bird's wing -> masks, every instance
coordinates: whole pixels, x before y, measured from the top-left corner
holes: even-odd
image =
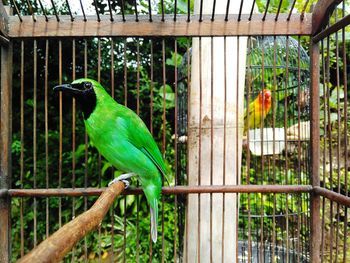
[[[139,116],[129,109],[123,106],[123,113],[118,115],[119,120],[126,129],[128,138],[130,143],[131,143],[146,155],[157,167],[162,174],[166,177],[166,170],[163,158],[159,149],[147,127],[144,123]]]

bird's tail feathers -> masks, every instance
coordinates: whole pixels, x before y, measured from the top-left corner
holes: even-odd
[[[157,240],[157,230],[158,212],[158,200],[156,199],[154,199],[152,204],[150,204],[150,208],[151,222],[151,234],[152,240],[155,244]]]

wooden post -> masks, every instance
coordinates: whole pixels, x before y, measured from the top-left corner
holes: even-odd
[[[189,135],[188,139],[189,155],[189,170],[188,175],[189,185],[238,185],[240,176],[243,127],[243,108],[247,41],[247,37],[217,37],[213,38],[204,37],[193,39],[192,46],[191,81],[189,108]],[[186,223],[186,238],[184,252],[184,262],[236,262],[238,242],[237,222],[238,218],[238,195],[233,193],[217,194],[189,195]],[[213,0],[204,0],[203,5],[203,14],[212,14]],[[216,14],[225,14],[227,1],[216,1]],[[240,1],[231,2],[230,13],[237,12],[240,7]],[[252,1],[245,1],[242,13],[248,13],[252,5]],[[199,14],[200,6],[200,1],[195,1],[195,14]]]
[[[319,43],[311,43],[310,53],[311,61],[310,65],[311,79],[311,92],[310,96],[311,100],[311,178],[311,182],[313,187],[320,187],[320,175],[319,171],[320,163],[320,125],[319,121],[320,113],[319,84]],[[320,214],[320,195],[314,192],[311,195],[311,245],[310,258],[311,262],[316,263],[320,262],[321,229]]]
[[[11,157],[12,115],[11,110],[12,106],[12,44],[10,43],[6,46],[1,46],[1,110],[0,143],[0,189],[5,191],[11,187]],[[6,195],[0,197],[0,262],[10,262],[11,257],[10,238],[11,234],[10,223],[10,196]]]

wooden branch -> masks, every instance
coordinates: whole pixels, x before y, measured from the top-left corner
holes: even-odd
[[[315,6],[315,7],[312,13],[312,35],[313,35],[317,34],[328,21],[329,20],[328,15],[332,12],[336,5],[340,3],[342,1],[340,0],[319,0]]]
[[[101,21],[97,22],[95,17],[88,16],[85,22],[81,16],[77,16],[72,23],[70,16],[60,16],[60,21],[57,21],[55,17],[50,17],[47,22],[43,16],[36,16],[36,22],[34,22],[31,16],[22,16],[23,22],[19,22],[18,17],[14,16],[9,17],[9,38],[16,38],[49,37],[69,37],[73,38],[82,37],[106,37],[110,36],[123,37],[135,36],[146,37],[161,37],[200,36],[237,36],[260,35],[310,35],[312,29],[311,18],[311,14],[306,14],[302,21],[299,14],[293,14],[288,22],[287,18],[288,14],[280,14],[278,21],[275,21],[275,14],[267,14],[265,21],[262,21],[262,14],[254,14],[251,21],[248,20],[249,15],[241,15],[241,21],[237,21],[237,15],[230,15],[228,21],[225,21],[225,15],[216,15],[214,21],[211,21],[211,16],[203,15],[203,21],[200,22],[198,15],[192,15],[190,23],[187,20],[187,15],[177,15],[177,21],[173,21],[173,16],[165,16],[165,21],[161,21],[161,16],[157,15],[153,16],[153,21],[149,23],[149,17],[145,15],[140,15],[137,23],[134,16],[127,16],[125,23],[120,16],[115,16],[113,23],[108,15],[100,15]]]
[[[91,208],[68,223],[66,224],[45,240],[21,259],[16,262],[20,263],[30,263],[59,262],[72,248],[77,242],[100,224],[116,197],[122,193],[125,187],[123,182],[117,182],[108,187],[101,195]]]

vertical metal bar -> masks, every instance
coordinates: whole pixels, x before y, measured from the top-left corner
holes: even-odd
[[[215,15],[216,1],[217,0],[213,0],[212,14],[211,21],[214,21]]]
[[[58,181],[58,188],[61,188],[62,176],[62,153],[63,135],[62,110],[63,112],[62,105],[62,92],[60,92],[59,95],[59,152]],[[59,40],[59,83],[61,86],[62,82],[62,40]],[[59,227],[63,226],[62,225],[62,217],[61,219],[62,211],[62,199],[63,198],[59,197],[59,205],[58,209],[59,213],[58,218],[59,223]]]
[[[20,165],[20,185],[21,189],[23,188],[24,168],[24,42],[22,39],[21,44],[21,63],[20,76],[21,74],[20,80],[21,86],[20,111],[20,127],[21,146]],[[20,201],[20,232],[21,242],[20,246],[21,256],[22,258],[24,255],[24,222],[23,211],[24,207],[23,203],[23,198],[21,198]]]
[[[175,61],[174,80],[174,86],[175,102],[174,125],[175,135],[174,144],[175,158],[174,162],[175,172],[175,185],[177,184],[178,180],[178,157],[178,104],[178,85],[177,80],[178,82],[177,76],[178,72],[177,67],[177,58],[178,54],[177,47],[177,40],[175,37],[174,44]],[[177,254],[177,209],[178,205],[177,196],[175,193],[174,198],[174,206],[175,204],[174,213],[174,245],[173,243],[174,249],[174,262],[176,262]]]
[[[149,21],[152,22],[153,21],[152,18],[152,11],[151,0],[148,0],[148,7],[149,17]]]
[[[140,113],[140,42],[139,38],[137,38],[136,43],[136,49],[137,59],[136,63],[137,65],[137,69],[136,74],[137,72],[136,80],[137,98],[137,107],[136,111],[138,116]]]
[[[61,18],[59,18],[55,4],[53,0],[51,0],[51,2],[54,12],[56,19],[59,23],[60,19]]]
[[[101,40],[102,39],[98,38],[98,50],[97,66],[97,80],[100,84],[101,80]],[[102,166],[102,157],[99,151],[98,153],[98,186],[101,187],[101,180],[102,174],[101,170]],[[99,246],[98,255],[98,259],[100,263],[101,261],[101,249],[102,251],[101,242],[101,224],[99,224],[98,229],[98,248]],[[96,5],[96,12],[98,12],[97,7]],[[96,0],[95,0],[95,4],[96,4]]]
[[[48,132],[48,119],[49,121],[48,114],[48,75],[49,69],[48,71],[49,50],[49,40],[46,40],[45,51],[45,96],[45,103],[44,101],[45,115],[45,176],[46,188],[49,188],[49,156],[48,137],[49,139]],[[46,239],[49,235],[49,198],[46,198]]]
[[[153,92],[154,86],[154,62],[153,43],[153,39],[151,39],[150,42],[150,55],[151,53],[150,60],[150,123],[149,125],[151,134],[153,135],[153,104],[154,96]],[[152,263],[153,255],[153,244],[152,239],[150,234],[149,246],[150,244],[149,257],[149,262]]]
[[[293,1],[293,2],[290,10],[287,18],[287,21],[289,21],[294,8],[296,1],[296,0]]]
[[[265,21],[266,15],[269,7],[270,1],[271,0],[267,0],[267,1],[264,12],[262,19],[262,21]]]
[[[135,14],[135,21],[138,22],[139,20],[138,15],[137,4],[137,0],[134,0],[134,4]]]
[[[100,22],[101,21],[99,13],[97,6],[97,2],[98,1],[94,0],[94,4],[97,18],[97,21]]]
[[[12,66],[13,50],[11,42],[6,46],[1,46],[1,99],[1,112],[0,147],[1,151],[0,160],[0,189],[8,190],[11,185],[11,152],[12,130]],[[11,226],[10,222],[11,208],[11,201],[9,196],[0,197],[0,262],[9,262],[11,259]]]
[[[28,0],[26,1],[28,6],[29,12],[31,15],[34,22],[36,22],[36,19],[33,8],[30,2],[30,0]]]
[[[198,148],[198,185],[201,185],[201,165],[202,161],[201,161],[202,139],[202,106],[203,102],[202,79],[202,39],[203,38],[199,37],[199,80],[200,88],[199,86],[200,92],[199,115],[199,132],[198,139],[199,137]],[[201,259],[201,248],[200,250],[201,242],[201,234],[200,230],[201,222],[201,197],[199,193],[198,196],[198,238],[197,245],[198,255],[197,253],[198,259],[198,263],[200,263]]]
[[[165,39],[162,39],[162,66],[163,86],[163,120],[162,139],[163,137],[162,144],[162,153],[163,157],[165,156],[166,146],[166,95],[166,68]],[[164,256],[165,245],[164,238],[164,195],[162,195],[162,246],[162,263],[163,263],[165,259]]]
[[[124,105],[127,106],[128,95],[127,84],[127,51],[126,53],[127,47],[127,43],[125,38],[124,40]]]
[[[264,254],[263,254],[265,249],[264,242],[264,211],[263,207],[264,207],[263,201],[265,195],[261,194],[260,205],[260,242],[259,247],[260,255],[259,253],[260,258],[264,261]],[[262,119],[261,122],[258,128],[260,128],[261,148],[261,184],[265,183],[264,182],[263,178],[264,172],[264,159],[265,159],[263,154],[264,152],[264,123]],[[265,88],[265,48],[264,44],[266,38],[262,37],[262,43],[261,66],[262,88],[261,86],[262,92]],[[264,93],[262,93],[263,95],[263,100],[261,113],[254,109],[253,115],[259,114],[264,115],[265,107],[266,107],[264,101]],[[265,13],[267,9],[269,4],[268,0],[267,5],[265,11]]]
[[[37,153],[37,42],[38,41],[34,40],[33,55],[34,56],[33,61],[33,116],[33,188],[36,189],[37,187]],[[37,201],[36,197],[34,197],[33,210],[33,226],[34,236],[33,235],[34,248],[37,244]]]
[[[21,23],[23,20],[19,10],[15,0],[12,0],[13,6],[15,7],[16,13]]]
[[[110,21],[113,22],[114,21],[112,9],[110,0],[108,0],[108,5],[110,16]]]
[[[227,60],[226,56],[227,48],[227,39],[225,35],[224,38],[224,62],[223,60],[224,66],[224,114],[223,119],[224,117],[223,126],[224,124],[223,145],[223,161],[222,165],[223,175],[223,185],[225,185],[226,167],[226,130],[227,114],[226,109],[227,111]],[[224,234],[225,228],[225,198],[225,193],[223,193],[223,199],[222,207],[223,205],[222,216],[222,227],[221,232],[222,230],[222,236],[221,240],[225,240],[225,232]],[[222,263],[224,262],[225,249],[224,242],[222,242],[222,250],[221,255],[222,259]]]
[[[279,20],[278,19],[278,17],[280,13],[281,7],[283,0],[280,0],[279,3],[277,11],[275,18],[275,21]]]
[[[203,0],[200,0],[200,11],[199,18],[199,22],[202,22],[203,8]]]
[[[110,70],[111,88],[111,95],[114,100],[115,96],[115,78],[114,73],[115,75],[114,68],[114,41],[112,37],[110,45],[111,47],[110,51],[111,61],[110,67],[111,71]],[[114,242],[115,235],[114,230],[115,225],[114,214],[115,202],[110,209],[111,225],[111,255],[110,257],[112,262],[114,262],[115,261],[114,250],[115,245]],[[112,179],[114,178],[114,174],[115,170],[113,166],[112,168]]]
[[[247,128],[247,131],[249,130],[249,125],[250,111],[249,107],[250,103],[250,92],[252,88],[251,85],[252,82],[251,77],[251,55],[252,41],[250,36],[248,39],[248,49],[247,54],[248,52],[247,65],[248,71],[247,75],[247,79],[246,100],[246,113],[247,115],[245,124]],[[248,208],[248,248],[247,261],[251,263],[251,255],[252,253],[251,248],[252,244],[251,235],[251,218],[250,195],[248,192],[247,196]],[[250,152],[249,147],[250,141],[249,132],[247,132],[247,153],[246,162],[247,167],[246,172],[246,183],[250,185]]]
[[[225,17],[225,21],[228,21],[229,10],[230,6],[230,0],[227,1],[226,10]],[[240,21],[239,19],[238,21]],[[240,20],[240,17],[239,18]]]
[[[274,36],[274,43],[273,64],[273,80],[272,101],[272,117],[273,139],[273,149],[272,162],[273,170],[272,168],[273,178],[273,184],[277,183],[276,182],[276,161],[275,146],[276,136],[275,132],[276,124],[276,119],[277,101],[276,97],[277,77],[276,67],[277,53],[277,43],[276,36]],[[272,226],[272,258],[275,258],[276,235],[276,198],[277,200],[275,192],[273,195],[273,205]]]
[[[82,0],[78,0],[80,1],[80,5],[84,19],[85,23],[87,21],[84,9],[82,2]]]
[[[305,12],[307,7],[309,3],[309,0],[306,0],[305,4],[304,4],[300,17],[301,20],[305,19],[304,18]]]
[[[125,18],[124,5],[124,0],[121,0],[121,7],[122,19],[125,23],[126,20]]]
[[[174,11],[174,21],[176,21],[177,17],[177,0],[175,0]]]
[[[127,106],[128,102],[127,77],[127,54],[126,49],[127,51],[126,41],[126,37],[124,40],[124,55],[123,53],[124,59],[123,63],[124,65],[124,105]],[[127,225],[126,218],[126,214],[124,211],[123,220],[123,262],[125,263],[126,261],[126,237]],[[126,207],[126,196],[124,198],[124,202],[123,202],[125,209]],[[124,4],[122,1],[122,5]]]
[[[320,185],[319,169],[320,149],[320,134],[319,127],[320,129],[319,118],[320,115],[319,110],[320,109],[319,102],[319,45],[315,43],[312,43],[310,49],[311,54],[310,55],[311,61],[310,65],[311,79],[311,92],[310,96],[311,100],[311,117],[310,115],[311,123],[311,174],[312,176],[311,180],[312,187]],[[311,245],[310,258],[311,262],[316,263],[320,263],[320,196],[316,195],[315,193],[311,193],[311,202],[310,206],[311,210]]]
[[[324,135],[322,136],[324,145],[326,145],[327,134],[326,131],[326,107],[326,70],[324,54],[325,54],[323,41],[321,41],[321,58],[322,64],[323,94],[323,119],[324,117],[323,131]],[[322,211],[321,232],[322,230],[321,237],[321,262],[323,262],[324,256],[325,238],[324,240],[325,234],[325,212],[324,214],[325,208],[325,198],[322,198]],[[326,177],[326,168],[325,170],[326,164],[326,147],[323,147],[323,162],[322,166],[323,170],[323,180],[325,183]]]
[[[239,11],[238,15],[238,19],[236,20],[240,21],[241,19],[243,4],[244,0],[241,0]]]
[[[88,136],[86,131],[85,129],[84,142],[85,145],[84,150],[84,163],[85,167],[84,172],[84,188],[87,188],[88,180]],[[88,54],[87,56],[88,45],[87,40],[84,40],[84,75],[85,79],[87,77],[88,65]],[[87,238],[85,235],[84,240],[84,261],[86,262],[88,261],[88,257],[87,250],[88,250],[87,243]],[[84,211],[88,210],[87,209],[87,197],[84,197]]]
[[[331,117],[330,102],[330,98],[331,94],[330,89],[331,82],[330,81],[330,55],[331,57],[330,48],[330,38],[328,35],[327,40],[327,56],[326,69],[327,77],[326,94],[327,102],[327,121],[328,119],[327,128],[328,143],[329,165],[330,169],[329,171],[329,175],[330,189],[334,189],[333,180],[333,156],[332,133],[331,122],[330,115]],[[333,244],[333,221],[330,225],[330,244]],[[330,200],[330,213],[329,217],[333,220],[333,202],[334,201]],[[330,246],[330,262],[333,262],[333,246]]]
[[[48,21],[48,19],[45,8],[44,8],[41,0],[39,0],[39,4],[44,16],[46,21]]]
[[[250,13],[248,20],[251,21],[251,20],[253,13],[255,5],[256,0],[253,0],[253,1]]]
[[[74,20],[73,14],[72,14],[70,6],[68,0],[64,1],[66,2],[66,4],[69,14],[71,18],[71,22],[75,21]]]
[[[213,121],[214,115],[214,97],[213,99],[214,93],[214,82],[213,78],[214,74],[214,65],[213,61],[214,53],[214,46],[213,37],[211,37],[211,43],[210,48],[211,46],[210,63],[211,68],[210,75],[210,97],[211,95],[210,102],[210,155],[210,185],[213,185],[213,155],[214,125]],[[210,262],[213,262],[212,247],[214,246],[212,245],[213,239],[212,237],[213,233],[213,218],[212,220],[213,212],[212,214],[213,208],[213,201],[212,203],[213,196],[211,192],[210,195],[210,238]],[[214,2],[213,13],[212,18],[212,22],[214,19],[215,0]]]
[[[343,61],[343,76],[344,98],[344,135],[343,139],[344,149],[344,161],[345,165],[344,170],[348,172],[348,129],[347,125],[348,121],[348,93],[347,89],[348,85],[347,76],[347,53],[345,37],[345,29],[343,26],[342,31],[342,37],[343,41],[342,45]],[[348,227],[348,207],[345,206],[344,211],[344,228],[343,233],[344,231],[343,246],[343,263],[347,262],[347,249],[348,243],[347,245]],[[348,196],[348,173],[345,173],[345,195]],[[343,1],[342,8],[342,16],[345,17],[345,1]]]
[[[154,96],[153,92],[154,86],[154,58],[153,43],[153,39],[150,40],[151,57],[151,61],[150,76],[150,82],[151,80],[150,87],[150,131],[153,136],[153,104]]]
[[[236,149],[235,149],[237,154],[235,154],[236,158],[236,184],[238,185],[240,181],[239,174],[239,170],[240,166],[238,165],[240,156],[239,157],[238,151],[239,153],[239,143],[238,145],[239,137],[239,130],[238,126],[239,120],[239,113],[240,115],[239,108],[239,96],[240,98],[239,90],[239,82],[240,58],[239,53],[240,55],[240,38],[241,37],[237,36],[237,48],[236,52],[237,56],[236,61],[236,70],[237,68],[236,75],[236,128]],[[235,254],[236,262],[238,262],[238,240],[239,218],[239,195],[240,194],[236,193],[236,213],[235,211],[236,216],[236,220],[235,224],[236,224],[235,250]]]
[[[189,84],[191,80],[191,68],[190,70],[191,61],[192,55],[191,57],[190,48],[191,42],[190,38],[187,38],[186,49],[186,53],[188,54],[187,65],[187,112],[187,116],[191,116],[191,109],[190,105],[191,97],[191,85]],[[188,212],[189,214],[188,205],[188,199],[190,198],[186,198],[186,205],[185,207],[186,211],[185,218],[185,225],[185,238],[186,236],[185,244],[186,258],[186,262],[188,262],[188,242],[189,238],[188,229]],[[189,147],[188,142],[187,140],[186,155],[187,156],[186,161],[188,160],[189,152]],[[186,174],[189,174],[189,165],[187,165],[186,168]],[[187,131],[189,131],[189,122],[187,119]]]
[[[140,60],[139,56],[140,56],[139,42],[139,38],[137,38],[136,41],[136,62],[137,66],[136,71],[136,112],[138,116],[140,113]],[[137,209],[136,224],[136,262],[140,262],[140,227],[139,223],[140,203],[140,197],[136,195],[136,205]],[[137,187],[139,184],[139,182],[137,182]]]
[[[339,59],[339,47],[338,36],[338,32],[339,31],[335,32],[335,42],[336,48],[335,52],[336,66],[336,78],[337,100],[337,147],[336,151],[337,167],[337,192],[340,193],[340,179],[341,175],[340,168],[340,146],[341,142],[340,137],[341,122],[340,101],[339,91],[340,87],[340,80]],[[336,214],[337,218],[336,223],[336,230],[335,245],[336,243],[335,259],[338,263],[339,247],[339,229],[340,211],[340,207],[339,203],[337,203],[336,208]],[[337,22],[338,18],[338,13],[336,10],[335,15],[335,23]]]
[[[287,36],[286,39],[286,69],[285,84],[284,113],[284,136],[285,146],[287,150],[288,139],[287,141],[288,114],[287,110],[288,106],[287,97],[288,97],[289,77],[289,66],[288,68],[289,60],[289,36]],[[286,223],[286,261],[289,262],[289,215],[288,198],[288,194],[286,194],[286,219],[285,217]],[[288,184],[288,169],[289,171],[288,164],[288,151],[285,151],[285,172],[286,184]]]
[[[75,172],[76,164],[75,152],[76,150],[76,101],[74,97],[72,99],[72,188],[75,188],[75,184],[76,176]],[[72,41],[72,80],[74,81],[76,77],[76,43],[74,38]],[[72,218],[75,218],[75,199],[73,196],[72,201]],[[75,247],[73,247],[72,252],[72,257],[71,261],[75,263]]]
[[[187,0],[187,22],[190,22],[190,14],[191,16],[190,6],[191,0]]]
[[[161,14],[162,16],[161,21],[165,22],[163,21],[165,21],[164,17],[165,13],[164,15],[165,12],[164,7],[164,0],[161,0]]]
[[[297,100],[298,110],[298,121],[297,119],[298,127],[298,140],[297,144],[298,150],[298,184],[302,184],[301,179],[301,140],[301,132],[300,128],[301,116],[301,98],[300,100],[301,94],[301,74],[300,65],[301,55],[300,53],[301,51],[300,36],[298,36],[298,60],[297,67],[298,73],[297,71],[298,79],[298,90],[297,88],[298,95]],[[297,262],[300,262],[300,251],[301,225],[301,219],[300,221],[301,213],[301,206],[302,208],[301,198],[302,194],[301,194],[296,195],[296,196],[298,200],[297,201],[298,206],[297,209],[297,234],[296,232],[297,238]]]

